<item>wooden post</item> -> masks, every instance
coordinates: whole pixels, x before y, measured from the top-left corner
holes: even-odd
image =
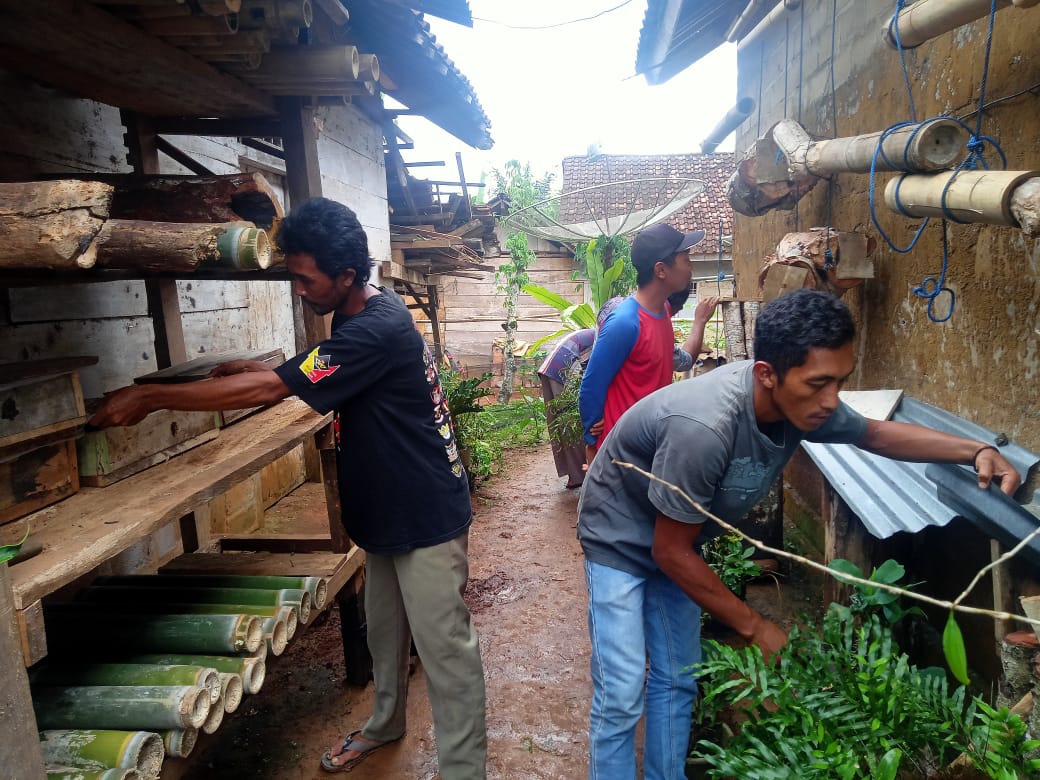
[[[828,564],[832,561],[839,558],[847,560],[859,567],[869,576],[872,566],[871,553],[872,539],[861,521],[851,512],[846,504],[830,486],[824,483],[821,512],[824,525],[825,537],[824,564]],[[852,586],[841,584],[831,577],[827,577],[824,588],[824,603],[846,603],[852,591]]]
[[[0,567],[0,733],[4,734],[0,742],[0,763],[6,776],[21,778],[36,778],[45,776],[44,767],[28,679],[25,668],[15,621],[14,598],[8,572],[8,565],[4,562]]]
[[[428,284],[427,288],[429,304],[429,312],[434,348],[434,358],[439,366],[444,356],[444,351],[441,337],[439,316],[438,314],[439,300],[437,284]]]

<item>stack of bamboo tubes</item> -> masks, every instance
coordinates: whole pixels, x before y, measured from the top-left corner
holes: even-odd
[[[73,601],[45,606],[50,659],[31,674],[33,702],[49,776],[131,780],[157,777],[165,756],[186,757],[192,750],[200,733],[215,733],[226,715],[238,709],[245,694],[257,694],[265,679],[267,654],[280,655],[297,632],[327,602],[328,579],[321,577],[206,575],[129,575],[98,578]],[[90,639],[98,636],[105,638],[95,649]]]

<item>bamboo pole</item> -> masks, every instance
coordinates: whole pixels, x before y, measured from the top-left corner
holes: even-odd
[[[174,729],[162,731],[160,733],[167,756],[182,758],[188,757],[194,748],[197,741],[198,728],[188,728],[186,729]]]
[[[40,743],[45,762],[53,766],[79,767],[87,769],[105,767],[137,769],[144,777],[158,777],[165,754],[162,738],[157,734],[146,731],[133,731],[72,729],[68,730],[45,730],[40,733]]]
[[[230,672],[220,672],[219,675],[221,683],[221,700],[223,704],[224,711],[229,714],[237,710],[241,703],[245,690],[243,680],[241,674]]]
[[[40,729],[72,729],[88,727],[103,729],[128,729],[148,730],[191,727],[198,728],[204,721],[210,709],[210,692],[202,686],[79,686],[57,687],[42,686],[34,688],[34,707]]]
[[[268,589],[241,587],[170,587],[164,586],[144,587],[143,582],[139,585],[105,584],[89,587],[80,592],[81,601],[134,604],[148,603],[157,605],[165,603],[232,604],[247,604],[272,607],[291,606],[297,609],[299,622],[305,625],[310,618],[311,601],[309,592],[301,588]]]
[[[326,605],[328,591],[328,577],[316,576],[256,575],[218,574],[161,573],[153,575],[117,575],[102,577],[95,580],[95,584],[141,585],[147,587],[178,587],[254,588],[272,590],[291,588],[304,589],[310,593],[313,607],[320,610]]]
[[[93,639],[108,648],[116,646],[125,652],[161,652],[215,654],[226,652],[253,651],[263,644],[261,621],[254,615],[199,615],[187,614],[165,615],[113,615],[61,613],[48,612],[45,607],[46,629],[49,644],[56,649],[83,648],[86,641]]]
[[[358,54],[359,60],[358,78],[363,81],[379,82],[381,72],[378,57],[374,54]]]
[[[1040,171],[965,170],[958,173],[948,172],[926,175],[905,174],[889,181],[885,189],[885,202],[890,209],[907,217],[947,217],[947,212],[957,221],[968,223],[982,223],[1023,227],[1025,231],[1035,230],[1037,226],[1027,219],[1026,224],[1021,225],[1015,213],[1014,203],[1021,214],[1027,198],[1014,199],[1016,190],[1025,186],[1024,192],[1040,191]],[[945,211],[942,203],[945,191]]]
[[[264,640],[271,654],[275,656],[280,656],[287,647],[288,641],[285,617],[280,615],[264,619],[262,622],[262,628]]]
[[[913,48],[933,38],[987,16],[992,8],[991,0],[919,0],[900,12],[897,19],[889,19],[883,29],[883,38],[893,49],[897,46],[895,25],[898,25],[899,44],[904,48]],[[1038,0],[1014,0],[1014,5],[1021,8],[1030,7],[1036,4]],[[1008,7],[1009,3],[1005,0],[999,0],[998,8]]]
[[[56,768],[46,770],[46,780],[146,780],[136,769],[125,768],[86,769],[74,768]]]
[[[299,28],[309,28],[313,21],[313,8],[311,0],[243,0],[241,20],[243,27],[265,27],[277,29],[285,35]]]
[[[268,618],[281,618],[285,624],[285,638],[287,642],[293,638],[299,626],[298,609],[292,605],[270,606],[244,604],[201,604],[161,603],[113,604],[102,602],[74,602],[70,604],[56,604],[49,607],[53,610],[63,609],[68,610],[90,611],[94,614],[143,614],[147,615],[168,614],[243,614],[254,615],[261,619],[261,628]]]
[[[314,46],[272,47],[271,51],[265,56],[259,68],[242,76],[247,76],[249,80],[265,80],[276,83],[281,81],[296,82],[323,81],[358,81],[360,72],[360,56],[356,46],[348,45],[335,45],[333,46]]]
[[[239,27],[239,14],[230,13],[220,16],[177,16],[143,19],[139,25],[149,34],[162,37],[171,36],[211,37],[231,35],[237,32]]]
[[[719,144],[738,128],[743,121],[751,114],[755,107],[754,98],[745,97],[738,100],[736,104],[732,107],[709,133],[707,137],[701,142],[702,153],[709,154],[714,152]]]
[[[212,734],[217,730],[223,721],[226,710],[224,702],[221,696],[211,707],[209,714],[201,727],[202,731],[207,734]]]
[[[33,685],[52,686],[120,686],[135,685],[158,686],[199,686],[209,690],[211,702],[220,695],[220,683],[217,670],[211,667],[192,665],[170,665],[127,663],[95,663],[81,666],[65,665],[50,665],[34,673],[31,680]]]
[[[168,664],[196,664],[214,668],[219,672],[240,674],[246,693],[255,694],[260,690],[266,673],[264,658],[255,656],[198,655],[175,653],[159,653],[155,654],[141,654],[130,656],[127,660],[133,662]]]

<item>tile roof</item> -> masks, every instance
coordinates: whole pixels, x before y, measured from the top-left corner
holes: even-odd
[[[719,223],[722,222],[722,235],[731,236],[733,232],[733,212],[726,197],[726,183],[735,169],[735,157],[732,152],[707,154],[615,155],[576,156],[564,158],[562,164],[563,170],[562,191],[568,192],[605,183],[657,178],[689,178],[703,180],[706,185],[706,189],[666,221],[678,229],[688,231],[698,228],[706,230],[706,238],[691,251],[691,255],[716,255],[718,251]]]

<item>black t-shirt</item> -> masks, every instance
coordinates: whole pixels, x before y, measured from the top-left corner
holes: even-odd
[[[363,311],[351,317],[334,316],[330,339],[274,369],[294,393],[319,412],[336,411],[334,426],[343,523],[349,535],[362,549],[379,554],[396,554],[449,541],[467,529],[472,518],[467,477],[458,454],[452,424],[434,361],[407,308],[395,293],[385,291],[368,299]]]

